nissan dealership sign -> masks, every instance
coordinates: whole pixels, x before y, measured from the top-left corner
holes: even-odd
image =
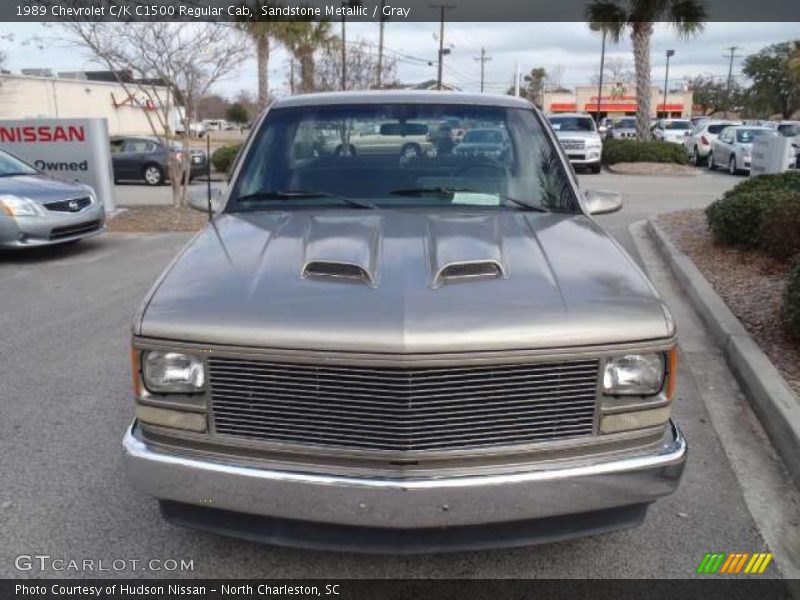
[[[26,161],[45,173],[57,178],[81,182],[92,186],[98,198],[102,200],[107,212],[114,211],[113,179],[107,123],[105,119],[25,119],[21,120],[0,120],[0,147]]]

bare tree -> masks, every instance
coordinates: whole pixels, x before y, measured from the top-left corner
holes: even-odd
[[[376,83],[379,66],[378,57],[373,51],[370,45],[362,40],[348,43],[347,47],[346,90],[364,90],[374,88]],[[340,38],[336,38],[318,51],[315,60],[315,89],[319,91],[341,90],[342,59],[341,54],[341,42]],[[391,87],[397,76],[397,63],[393,58],[384,56],[381,77],[384,86]]]
[[[174,206],[179,207],[186,204],[186,189],[189,177],[189,151],[190,124],[196,117],[198,103],[213,85],[236,70],[246,56],[246,41],[227,24],[214,22],[192,24],[164,22],[134,22],[124,23],[78,22],[63,23],[70,36],[70,41],[89,51],[95,60],[113,72],[117,80],[130,100],[149,109],[145,111],[152,132],[171,147],[178,133],[185,151],[175,153],[168,166]]]
[[[610,57],[605,59],[604,72],[604,81],[611,84],[617,83],[632,84],[636,81],[635,73],[629,60],[619,57]],[[597,73],[590,78],[593,85],[598,85],[600,78],[599,73]]]

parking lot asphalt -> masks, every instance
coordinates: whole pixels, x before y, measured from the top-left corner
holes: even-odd
[[[744,499],[742,489],[706,411],[694,373],[683,363],[679,371],[680,393],[675,405],[677,418],[690,442],[690,460],[679,492],[653,505],[643,526],[633,530],[527,548],[424,556],[369,556],[293,550],[266,546],[172,526],[161,520],[155,501],[131,490],[123,472],[120,441],[132,414],[128,353],[130,320],[139,302],[163,268],[190,236],[186,234],[108,234],[84,241],[75,248],[41,250],[23,254],[0,254],[0,447],[0,577],[184,576],[189,577],[413,577],[624,577],[690,577],[707,551],[758,551],[766,545]],[[581,175],[582,187],[621,190],[626,202],[622,212],[599,219],[626,247],[633,248],[627,225],[649,214],[705,205],[738,180],[725,175],[704,173],[694,178]],[[69,560],[140,560],[136,567],[110,572],[18,571],[14,565],[17,555],[38,553]],[[151,559],[193,560],[193,570],[172,572],[148,570],[143,564]],[[764,575],[780,576],[777,565]]]

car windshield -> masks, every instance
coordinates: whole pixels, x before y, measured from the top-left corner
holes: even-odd
[[[0,177],[5,177],[17,175],[31,175],[39,173],[36,169],[26,163],[7,153],[1,150],[0,151]]]
[[[718,134],[724,129],[731,124],[725,123],[719,124],[711,124],[707,126],[707,132],[711,134]]]
[[[593,119],[589,117],[578,117],[552,116],[548,118],[554,130],[558,131],[581,132],[590,132],[595,131],[595,125]]]
[[[636,129],[636,123],[635,119],[631,118],[626,118],[624,119],[620,119],[614,123],[614,127],[621,129]]]
[[[765,135],[778,135],[774,130],[766,129],[741,129],[736,131],[736,141],[739,143],[751,143],[757,137]]]
[[[469,207],[473,209],[579,211],[579,206],[563,163],[532,109],[419,103],[415,104],[359,104],[302,106],[271,109],[254,138],[232,190],[226,211],[332,207],[341,208]],[[457,119],[466,131],[461,143],[452,135],[437,135],[440,122]],[[377,122],[384,131],[391,130],[392,136],[358,135]],[[431,134],[420,136],[420,124],[427,126]]]
[[[692,128],[692,125],[690,121],[668,121],[664,123],[664,128],[668,130],[688,130]]]
[[[779,125],[777,129],[780,134],[786,137],[791,137],[800,136],[800,123],[795,123],[793,124],[783,124]]]

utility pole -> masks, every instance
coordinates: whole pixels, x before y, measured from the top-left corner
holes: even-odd
[[[485,63],[491,60],[491,57],[486,55],[485,48],[481,46],[481,53],[480,57],[474,57],[474,60],[480,61],[480,92],[483,93],[484,92],[485,70]]]
[[[341,58],[342,62],[341,77],[341,88],[343,91],[347,89],[347,64],[346,41],[346,15],[343,11],[341,23],[342,27],[341,42]],[[345,9],[352,9],[361,6],[361,0],[341,0],[341,6]]]
[[[731,91],[732,83],[732,76],[734,60],[738,57],[736,54],[737,46],[732,46],[725,49],[730,53],[727,57],[729,60],[729,69],[727,78],[726,91],[726,115],[730,108]]]
[[[445,54],[449,53],[449,49],[445,52],[444,45],[444,32],[445,10],[457,7],[453,4],[429,4],[431,8],[440,8],[440,21],[439,44],[437,78],[437,90],[442,90],[442,80],[443,58]]]
[[[382,66],[383,60],[384,38],[384,33],[385,23],[389,18],[388,16],[384,16],[384,8],[386,4],[386,0],[381,0],[381,5],[380,7],[381,11],[379,19],[379,36],[378,53],[377,76],[377,88],[381,90],[382,84]]]

